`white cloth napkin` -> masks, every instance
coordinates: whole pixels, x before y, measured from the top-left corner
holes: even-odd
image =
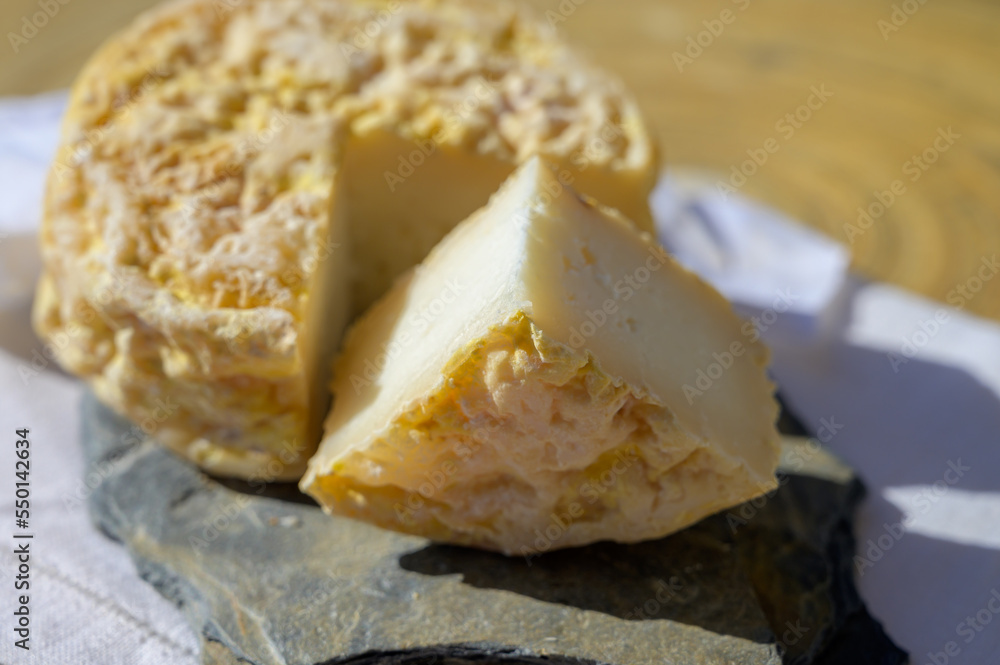
[[[0,101],[0,515],[4,516],[0,530],[0,659],[4,665],[193,665],[199,662],[197,639],[178,610],[139,578],[125,550],[96,531],[87,517],[86,498],[96,479],[87,482],[78,438],[81,385],[58,370],[47,358],[45,346],[32,335],[29,318],[32,292],[39,268],[36,232],[45,177],[57,143],[59,122],[66,99],[65,92],[36,97]],[[30,427],[30,543],[30,652],[15,647],[11,621],[15,607],[15,567],[14,512],[15,430]]]
[[[1000,326],[883,284],[866,282],[849,274],[846,250],[767,208],[734,195],[724,201],[711,184],[667,172],[653,195],[661,241],[683,262],[723,291],[756,326],[773,349],[772,372],[791,408],[818,437],[860,471],[871,492],[860,513],[856,566],[861,594],[893,638],[912,653],[913,663],[981,664],[1000,660],[1000,393]],[[56,141],[64,94],[0,101],[0,515],[13,516],[14,429],[30,427],[32,446],[32,651],[15,650],[7,627],[0,636],[0,663],[104,664],[187,664],[197,662],[197,640],[176,609],[138,578],[123,549],[92,529],[83,503],[88,492],[77,438],[80,385],[46,360],[43,345],[31,334],[28,315],[38,264],[35,236],[43,181]],[[11,525],[0,533],[0,626],[9,626],[14,604]],[[995,258],[984,247],[984,267]],[[981,268],[969,265],[970,278]]]

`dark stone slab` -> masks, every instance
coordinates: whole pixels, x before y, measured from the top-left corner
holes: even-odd
[[[201,637],[204,663],[401,665],[486,663],[536,665],[544,663],[777,665],[781,663],[839,663],[892,665],[907,660],[866,611],[853,584],[851,515],[864,490],[852,472],[821,448],[802,439],[787,439],[784,484],[773,495],[709,518],[671,537],[633,545],[606,543],[548,553],[528,560],[428,542],[347,519],[328,517],[291,485],[252,485],[211,479],[152,443],[135,437],[136,430],[88,396],[83,406],[83,439],[89,465],[105,479],[90,497],[91,514],[100,529],[127,547],[141,575],[180,607]]]

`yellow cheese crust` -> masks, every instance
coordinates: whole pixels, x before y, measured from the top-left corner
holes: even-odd
[[[559,41],[546,24],[503,2],[427,0],[400,3],[339,0],[176,0],[142,16],[93,56],[73,88],[57,158],[49,179],[41,237],[45,268],[35,305],[35,329],[55,346],[60,364],[89,382],[103,401],[139,422],[171,408],[154,435],[176,451],[217,474],[296,479],[315,446],[325,400],[326,365],[350,311],[365,306],[490,193],[516,164],[534,153],[545,153],[577,174],[582,187],[649,225],[645,200],[656,173],[656,153],[635,104],[616,80],[590,67]],[[438,205],[454,189],[470,193],[460,204]],[[386,150],[386,135],[417,151]]]
[[[419,396],[369,441],[339,457],[318,459],[302,486],[330,511],[440,541],[528,556],[605,539],[635,543],[676,531],[712,514],[776,487],[772,478],[757,479],[742,463],[679,428],[670,409],[655,396],[603,370],[597,358],[548,338],[522,311],[473,342],[445,364],[435,391]],[[361,325],[358,335],[372,332]]]

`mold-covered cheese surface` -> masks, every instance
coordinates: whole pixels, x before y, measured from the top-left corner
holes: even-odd
[[[534,158],[520,168],[486,206],[460,225],[351,328],[334,372],[334,408],[325,426],[326,436],[300,485],[329,511],[370,521],[384,527],[516,555],[609,539],[627,542],[659,537],[774,488],[778,448],[772,387],[765,374],[767,350],[741,335],[741,322],[720,294],[675,263],[664,251],[617,213],[578,196],[542,161]],[[699,396],[685,390],[718,355],[727,352],[741,344],[729,367]]]
[[[87,65],[74,87],[47,192],[41,238],[45,268],[35,304],[34,324],[63,367],[88,381],[102,400],[146,427],[158,440],[212,472],[249,478],[298,478],[315,447],[328,404],[328,365],[347,320],[384,292],[397,275],[420,260],[455,224],[482,205],[516,165],[537,152],[547,155],[574,173],[581,188],[649,225],[646,201],[656,169],[655,152],[634,104],[617,81],[582,62],[540,21],[502,2],[463,0],[368,2],[344,0],[176,0],[144,15],[103,47]]]

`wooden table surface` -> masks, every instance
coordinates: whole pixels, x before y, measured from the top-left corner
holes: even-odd
[[[661,140],[668,164],[701,169],[710,179],[767,202],[850,246],[859,271],[1000,320],[1000,278],[989,260],[1000,251],[1000,4],[989,0],[841,0],[825,3],[775,0],[533,0],[570,39],[600,63],[620,74],[635,92]],[[156,0],[1,0],[0,24],[7,43],[0,47],[0,94],[30,93],[66,86],[98,43]],[[37,15],[47,5],[52,16]]]

